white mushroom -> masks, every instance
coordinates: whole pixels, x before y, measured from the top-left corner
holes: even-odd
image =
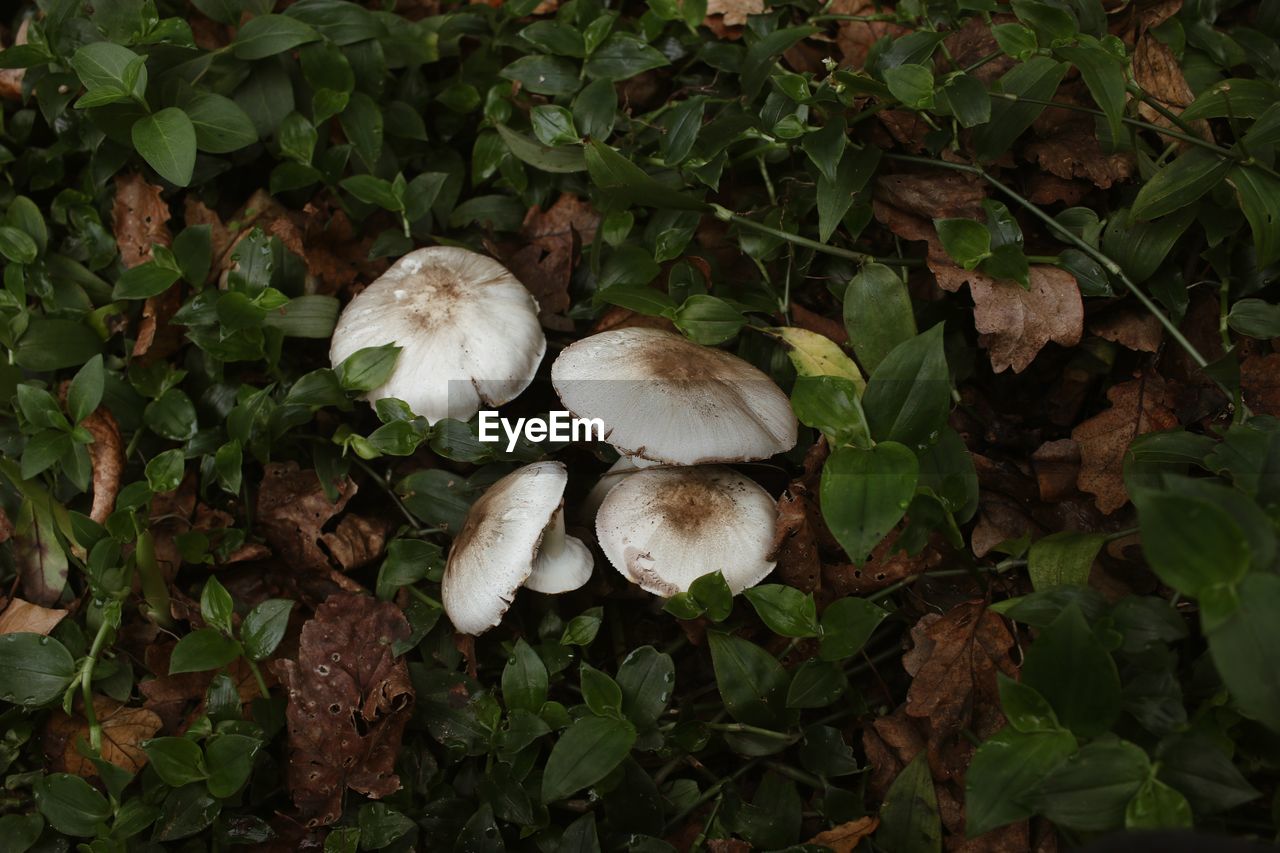
[[[477,635],[499,624],[521,585],[542,593],[564,593],[581,586],[589,579],[594,564],[590,553],[580,540],[564,533],[563,494],[568,479],[564,464],[546,460],[520,468],[496,482],[472,506],[451,547],[442,582],[443,607],[455,627],[463,633]]]
[[[405,255],[344,307],[331,339],[330,359],[335,366],[359,349],[393,343],[402,348],[393,373],[384,384],[365,395],[371,401],[391,396],[404,400],[413,412],[434,423],[446,417],[468,420],[485,404],[496,406],[515,398],[529,385],[544,354],[546,342],[537,318],[537,304],[531,294],[507,269],[488,257],[455,247],[429,247]]]
[[[552,383],[565,407],[578,417],[602,419],[607,441],[623,454],[662,463],[681,465],[762,459],[793,448],[797,438],[797,423],[788,398],[768,376],[747,362],[727,352],[695,344],[679,335],[656,329],[631,327],[603,332],[574,343],[562,351],[552,366]]]
[[[697,577],[720,570],[734,594],[760,583],[776,564],[769,556],[775,529],[776,505],[768,493],[755,482],[722,465],[690,467],[651,468],[627,474],[605,497],[595,523],[601,549],[619,573],[652,594],[668,597],[687,590]]]

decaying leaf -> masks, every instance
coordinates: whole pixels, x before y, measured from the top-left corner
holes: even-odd
[[[1089,328],[1092,333],[1104,339],[1118,343],[1130,350],[1155,353],[1158,349],[1162,338],[1162,328],[1158,318],[1153,314],[1145,310],[1131,306],[1123,306],[1095,320],[1091,320]]]
[[[67,554],[57,537],[55,522],[49,510],[37,503],[29,502],[30,515],[25,511],[19,519],[20,526],[12,540],[12,554],[25,599],[40,606],[51,606],[59,600],[66,585],[69,567]]]
[[[99,407],[79,424],[93,435],[94,441],[88,448],[93,470],[92,485],[93,497],[89,517],[99,524],[104,524],[114,509],[116,498],[120,491],[125,461],[125,451],[117,421],[107,408]]]
[[[872,816],[868,816],[844,823],[813,836],[807,843],[811,845],[817,845],[827,847],[835,853],[852,853],[864,839],[870,836],[879,825],[879,818]]]
[[[321,531],[325,524],[342,510],[357,490],[356,484],[347,477],[338,482],[339,497],[336,503],[330,503],[315,471],[300,469],[296,462],[266,464],[258,494],[256,520],[267,542],[278,556],[302,570],[327,570],[330,565],[328,557],[320,547]]]
[[[815,536],[813,516],[817,515],[808,494],[794,485],[778,498],[778,512],[773,543],[770,550],[771,558],[777,561],[776,570],[780,578],[790,586],[806,591],[813,591],[820,585],[822,565]]]
[[[1081,463],[1080,448],[1073,439],[1064,439],[1044,443],[1031,456],[1038,484],[1040,499],[1045,502],[1056,503],[1077,489],[1076,485]]]
[[[540,322],[546,327],[563,331],[572,329],[572,322],[562,315],[570,305],[569,283],[581,246],[592,242],[600,220],[599,215],[586,200],[568,193],[562,193],[553,205],[544,211],[535,205],[527,211],[521,230],[521,242],[517,245],[492,245],[491,249],[534,296],[538,303]]]
[[[1092,121],[1073,121],[1059,126],[1048,135],[1030,143],[1023,149],[1022,155],[1028,161],[1037,163],[1043,170],[1064,180],[1085,179],[1097,187],[1104,189],[1132,177],[1136,169],[1136,160],[1128,151],[1104,152],[1099,143]]]
[[[1254,413],[1280,417],[1280,354],[1250,355],[1241,362],[1241,384],[1244,395],[1244,400]]]
[[[23,94],[22,90],[25,77],[25,68],[5,68],[0,70],[0,98],[13,101],[21,101]],[[30,17],[23,17],[13,41],[13,46],[24,45],[28,43],[27,38]]]
[[[334,531],[322,534],[321,539],[324,546],[342,571],[349,571],[372,562],[382,554],[389,526],[384,520],[350,514],[343,517]]]
[[[865,563],[860,566],[845,563],[829,564],[824,567],[823,578],[835,596],[864,595],[882,589],[892,584],[935,567],[942,561],[942,554],[929,543],[916,555],[908,554],[898,542],[903,527],[902,523],[885,537],[873,550]]]
[[[706,16],[709,18],[713,16],[721,16],[723,25],[728,26],[740,26],[746,24],[748,16],[764,13],[766,4],[763,0],[708,0],[706,8]]]
[[[93,707],[102,731],[101,758],[131,773],[136,773],[149,761],[140,744],[155,735],[161,728],[161,718],[146,708],[130,707],[105,696],[95,696]],[[88,724],[81,709],[77,708],[72,716],[59,711],[54,713],[47,722],[44,734],[44,751],[51,768],[85,777],[95,777],[99,774],[93,762],[82,756],[77,748],[77,741],[81,739],[88,741]]]
[[[974,301],[974,320],[982,344],[987,348],[993,370],[998,373],[1010,368],[1016,373],[1024,371],[1044,346],[1051,341],[1068,347],[1079,343],[1084,321],[1083,303],[1075,278],[1066,270],[1046,265],[1030,266],[1030,287],[1025,289],[1014,281],[994,279],[976,270],[965,270],[930,260],[929,265],[943,290],[954,291],[967,282]]]
[[[1194,100],[1195,95],[1187,81],[1171,48],[1149,33],[1144,33],[1137,41],[1132,60],[1134,80],[1147,94],[1171,114],[1178,115]],[[1139,113],[1144,120],[1166,128],[1173,127],[1173,122],[1156,109],[1144,101],[1139,101]],[[1189,123],[1196,133],[1211,141],[1213,137],[1207,121],[1200,119]]]
[[[984,184],[977,178],[966,173],[936,170],[929,172],[885,175],[878,178],[875,189],[876,200],[929,222],[935,218],[982,218],[981,205],[986,196]],[[906,239],[924,239],[914,237]]]
[[[19,598],[13,598],[0,613],[0,635],[12,633],[27,632],[47,635],[67,614],[66,609],[48,608],[31,603]]]
[[[171,245],[171,235],[167,225],[170,215],[168,204],[161,197],[162,187],[147,183],[140,172],[119,175],[115,178],[116,192],[112,210],[113,228],[122,261],[126,267],[134,267],[150,259],[152,244]]]
[[[1125,505],[1129,498],[1123,479],[1123,462],[1125,453],[1134,439],[1140,435],[1178,427],[1178,420],[1169,404],[1167,384],[1156,374],[1145,374],[1139,378],[1113,386],[1107,393],[1111,408],[1081,423],[1073,429],[1071,436],[1080,448],[1081,465],[1077,481],[1079,489],[1095,496],[1095,503],[1102,512],[1108,514]]]
[[[861,69],[865,64],[869,50],[881,37],[901,35],[907,31],[895,23],[882,21],[843,20],[838,27],[836,41],[842,58],[841,65],[848,68]],[[883,10],[883,5],[872,0],[835,0],[827,8],[828,12],[835,14],[866,17],[875,16]]]
[[[302,628],[298,660],[279,660],[272,666],[289,692],[287,715],[290,750],[288,783],[293,799],[309,826],[327,825],[341,817],[343,797],[347,787],[377,800],[401,788],[393,768],[415,697],[405,662],[393,655],[392,644],[409,636],[411,628],[396,605],[357,594],[342,593],[331,596]]]

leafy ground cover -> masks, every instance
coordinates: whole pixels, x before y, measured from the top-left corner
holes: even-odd
[[[1279,6],[1226,0],[941,0],[933,2],[706,0],[350,3],[343,0],[45,0],[7,12],[2,67],[0,364],[0,717],[0,837],[6,850],[707,850],[1054,851],[1123,828],[1186,827],[1273,840],[1280,716],[1280,596],[1276,534],[1280,496],[1280,314],[1274,285],[1280,253]],[[544,457],[568,464],[570,514],[614,457],[605,445],[481,444],[474,423],[427,423],[400,406],[359,400],[395,366],[395,349],[367,350],[331,366],[326,343],[342,304],[412,247],[461,245],[502,260],[538,299],[550,355],[594,330],[653,325],[737,353],[775,378],[804,426],[794,451],[742,469],[778,497],[775,573],[737,598],[715,573],[665,603],[629,585],[600,558],[586,588],[557,598],[522,591],[500,627],[476,639],[454,633],[439,604],[444,558],[470,504],[504,473]],[[559,405],[540,381],[507,410],[533,415]]]

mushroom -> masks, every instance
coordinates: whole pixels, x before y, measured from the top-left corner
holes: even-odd
[[[547,345],[537,318],[538,304],[521,282],[495,260],[460,248],[440,246],[420,249],[407,253],[349,303],[340,316],[331,339],[330,358],[335,366],[359,349],[393,343],[402,348],[392,374],[383,385],[367,393],[367,400],[397,397],[432,424],[446,417],[468,420],[485,404],[496,406],[515,398],[530,384]]]
[[[682,465],[762,459],[793,448],[797,439],[797,422],[788,398],[764,372],[730,353],[692,343],[680,335],[656,329],[632,327],[602,332],[574,343],[562,351],[552,366],[552,383],[563,404],[577,417],[602,419],[607,441],[625,455],[660,463]]]
[[[546,461],[525,466],[498,480],[472,506],[451,547],[442,581],[442,597],[445,611],[458,631],[475,636],[499,624],[521,586],[549,594],[571,591],[585,584],[592,572],[593,558],[583,542],[564,533],[563,494],[567,481],[566,467],[560,462]]]
[[[777,509],[769,493],[750,479],[724,466],[691,467],[650,468],[630,473],[607,494],[596,517],[597,536],[603,553],[622,575],[652,594],[667,597],[686,591],[695,579],[719,569],[734,595],[760,582],[776,565],[770,557]]]

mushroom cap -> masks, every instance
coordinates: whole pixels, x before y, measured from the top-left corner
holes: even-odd
[[[650,593],[666,598],[687,590],[696,578],[719,569],[734,594],[759,583],[776,564],[769,558],[777,515],[775,502],[765,490],[750,479],[724,466],[651,468],[628,474],[605,497],[595,521],[601,550],[620,573]]]
[[[543,461],[522,467],[494,483],[471,507],[450,549],[442,582],[442,598],[445,611],[456,628],[463,633],[477,635],[501,622],[517,591],[533,573],[545,532],[561,510],[563,493],[567,480],[566,468],[561,462]]]
[[[439,246],[419,249],[405,255],[345,306],[331,338],[330,359],[335,366],[359,349],[393,343],[402,348],[393,373],[383,385],[365,394],[368,400],[397,397],[432,424],[446,417],[468,420],[485,404],[497,406],[518,396],[530,383],[547,348],[534,297],[506,268],[490,258],[460,248]]]
[[[738,356],[687,341],[685,337],[659,329],[631,327],[603,332],[578,341],[562,351],[552,366],[552,383],[564,406],[578,417],[602,419],[607,441],[622,453],[662,463],[682,465],[762,459],[793,448],[797,439],[797,421],[787,397],[767,375]]]

